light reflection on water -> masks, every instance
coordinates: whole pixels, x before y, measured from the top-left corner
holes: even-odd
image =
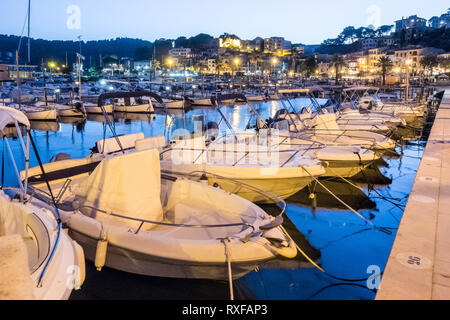
[[[403,148],[404,156],[399,158],[386,159],[387,166],[379,169],[384,176],[392,179],[393,184],[373,187],[361,183],[364,193],[376,204],[375,208],[358,211],[379,227],[385,227],[392,231],[391,235],[376,230],[348,210],[330,209],[319,208],[313,213],[309,206],[300,204],[296,201],[290,202],[286,213],[313,246],[321,251],[320,265],[330,274],[336,277],[350,280],[365,279],[372,275],[367,273],[367,267],[374,265],[384,270],[394,239],[397,229],[423,153],[424,143],[413,142]],[[338,281],[310,266],[301,268],[281,263],[261,267],[259,272],[253,272],[235,283],[240,298],[272,299],[373,299],[376,293],[366,288],[366,281]],[[72,294],[73,299],[196,299],[228,299],[227,284],[215,282],[172,279],[161,279],[137,276],[106,269],[100,273],[95,272],[92,265],[88,264],[87,280],[82,290]],[[69,119],[58,125],[41,123],[34,124],[32,133],[44,164],[56,154],[62,152],[69,154],[74,158],[86,157],[97,140],[112,136],[102,116],[89,116],[87,123],[76,123]],[[165,134],[166,117],[162,115],[149,116],[145,115],[122,115],[114,121],[116,134],[126,134],[144,132],[146,137]],[[234,129],[244,129],[252,116],[245,105],[232,108],[222,108],[223,113],[230,121]],[[255,109],[266,119],[273,117],[278,108],[278,101],[254,104]],[[203,115],[205,122],[213,121],[220,124],[220,116],[216,111],[209,109],[194,109],[186,115]],[[6,185],[16,186],[14,174],[11,168],[11,164],[8,159],[5,163]],[[14,140],[11,144],[21,170],[24,166],[24,159],[20,152],[18,140]],[[307,106],[309,102],[304,99],[297,99],[292,101],[295,107]],[[31,166],[38,165],[35,157],[32,153]],[[221,131],[227,127],[221,122]],[[182,119],[183,125],[191,126]],[[51,130],[46,132],[37,130]]]

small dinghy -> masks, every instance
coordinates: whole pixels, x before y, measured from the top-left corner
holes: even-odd
[[[70,117],[81,118],[85,118],[86,116],[86,111],[83,105],[83,101],[74,100],[67,104],[59,104],[55,105],[56,110],[59,117],[63,117],[67,118]]]
[[[223,280],[237,279],[252,271],[261,263],[278,257],[293,258],[298,254],[295,244],[281,226],[283,218],[270,216],[259,207],[244,199],[220,189],[203,183],[161,174],[159,153],[156,149],[145,150],[107,156],[96,154],[84,159],[58,161],[44,165],[51,186],[60,196],[60,208],[62,219],[70,230],[69,234],[84,247],[87,259],[94,261],[99,271],[104,265],[122,271],[144,275],[163,277]],[[33,191],[45,198],[41,191],[44,185],[38,169],[31,169]]]
[[[113,93],[109,94],[113,102],[115,112],[130,113],[154,113],[154,109],[152,101],[149,97],[153,97],[154,93],[143,91],[138,91],[134,92],[121,92]]]
[[[97,104],[93,103],[84,103],[83,105],[85,109],[87,114],[97,115],[98,114],[103,114],[102,108]],[[103,105],[103,107],[106,113],[109,114],[113,114],[114,110],[114,108],[112,104],[105,104],[107,105]]]
[[[28,169],[30,140],[35,148],[30,135],[30,124],[26,116],[17,110],[0,106],[0,135],[4,140],[6,148],[3,152],[8,152],[12,162],[12,167],[17,176],[19,188],[15,189],[8,189],[8,196],[4,191],[0,191],[0,299],[17,300],[53,300],[68,299],[73,289],[80,287],[84,280],[84,254],[82,248],[63,231],[57,209],[37,199],[32,195],[28,195],[25,191],[28,187]],[[9,143],[4,134],[4,130],[7,124],[15,124],[21,147],[26,160],[24,173],[20,177]],[[22,138],[22,130],[25,126],[27,139]],[[42,176],[42,171],[37,170]]]

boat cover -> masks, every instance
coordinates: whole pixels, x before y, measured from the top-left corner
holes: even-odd
[[[14,124],[16,120],[19,123],[24,125],[28,128],[30,128],[30,124],[28,119],[24,113],[18,110],[12,108],[6,107],[0,107],[0,130],[2,130],[9,124]]]
[[[89,206],[112,213],[132,218],[160,222],[163,218],[163,211],[160,198],[161,188],[161,182],[159,153],[156,149],[140,152],[135,152],[128,154],[104,159],[89,177],[75,192],[81,202],[81,206]],[[139,227],[140,222],[130,220],[97,213],[95,217],[99,220],[122,225],[126,224],[134,228]],[[151,229],[155,225],[145,224],[144,229]]]

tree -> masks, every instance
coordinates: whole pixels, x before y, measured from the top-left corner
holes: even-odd
[[[444,69],[444,73],[445,71],[450,69],[450,58],[439,58],[438,61],[440,68]]]
[[[386,84],[386,75],[389,70],[393,68],[393,64],[389,57],[385,56],[381,56],[376,64],[377,67],[381,69],[382,75],[383,86],[387,85]]]
[[[425,71],[429,70],[429,74],[432,74],[434,68],[438,66],[439,64],[438,60],[436,56],[428,55],[429,56],[424,56],[420,61],[421,66],[425,69]]]
[[[341,74],[342,69],[345,65],[345,62],[342,56],[338,54],[335,54],[332,59],[331,61],[335,69],[336,76],[335,81],[336,85],[338,85]]]

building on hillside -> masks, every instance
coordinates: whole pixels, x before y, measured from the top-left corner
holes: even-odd
[[[169,51],[169,56],[173,58],[180,59],[188,59],[193,58],[192,50],[189,48],[174,48],[170,50]]]
[[[373,71],[377,70],[378,67],[377,66],[380,59],[382,57],[386,56],[386,48],[376,48],[374,49],[368,50],[367,59],[367,67],[369,71]]]
[[[445,13],[439,17],[437,16],[432,17],[428,22],[428,26],[433,29],[448,28],[450,28],[450,8],[447,13]]]
[[[397,33],[404,33],[405,41],[409,41],[416,38],[421,37],[427,28],[427,19],[421,18],[416,15],[406,18],[404,18],[395,22],[396,30]]]
[[[377,46],[378,48],[391,47],[395,45],[395,39],[394,39],[391,37],[382,37],[377,39]]]
[[[208,59],[207,61],[208,71],[211,73],[216,73],[216,59]]]
[[[264,53],[267,53],[276,55],[281,57],[284,56],[291,54],[292,47],[292,43],[290,41],[286,41],[283,37],[270,37],[272,38],[268,38],[264,39]]]
[[[303,56],[305,53],[305,47],[306,46],[296,45],[292,47],[292,53],[295,54],[300,55],[298,56]]]
[[[417,72],[424,71],[420,63],[423,57],[431,55],[432,56],[436,56],[442,53],[444,51],[441,49],[426,47],[427,48],[420,47],[412,47],[399,50],[395,50],[394,54],[395,58],[395,68],[406,69],[407,62],[410,62],[410,67],[413,72]]]
[[[361,41],[361,49],[365,51],[371,49],[376,48],[378,47],[378,43],[377,39],[373,38],[366,38],[362,40]]]

